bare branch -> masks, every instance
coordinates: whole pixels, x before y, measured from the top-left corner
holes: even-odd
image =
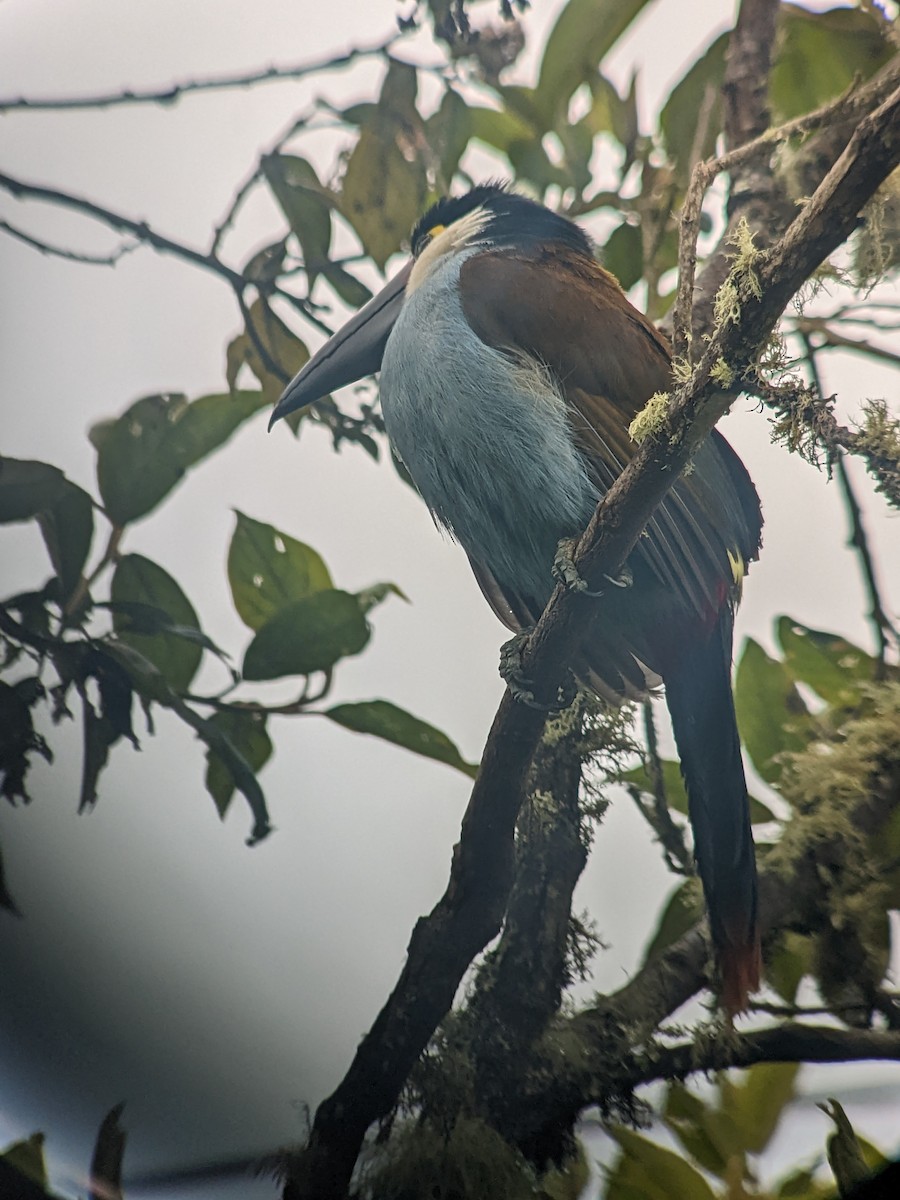
[[[44,254],[83,264],[113,266],[126,254],[135,249],[139,243],[135,241],[121,243],[117,248],[106,255],[94,255],[70,250],[39,239],[33,236],[4,220],[0,220],[0,228],[15,239]]]
[[[705,1041],[699,1045],[693,1041],[654,1051],[653,1060],[636,1084],[663,1078],[682,1079],[693,1073],[715,1071],[733,1067],[747,1067],[763,1062],[802,1062],[829,1063],[875,1060],[900,1061],[900,1032],[865,1029],[846,1029],[789,1022],[781,1025],[744,1034],[730,1034],[726,1039]]]
[[[653,804],[652,813],[644,813],[662,845],[666,860],[670,868],[677,873],[688,875],[693,873],[692,857],[686,845],[683,831],[672,818],[667,799],[661,759],[659,752],[652,702],[646,700],[642,707],[647,753],[646,766],[652,788]]]
[[[684,356],[687,339],[684,331],[692,329],[695,341],[712,330],[711,301],[729,272],[730,242],[739,219],[744,218],[762,245],[786,228],[796,214],[794,202],[785,194],[770,194],[766,204],[759,203],[753,181],[753,161],[765,155],[766,161],[776,145],[814,133],[804,147],[807,166],[801,182],[808,195],[817,189],[825,172],[846,147],[860,120],[888,98],[900,83],[900,53],[863,86],[852,86],[846,93],[817,110],[761,134],[758,138],[729,150],[726,154],[698,165],[692,177],[682,215],[682,243],[679,253],[679,296],[669,316],[661,322],[664,329],[672,331],[677,356]],[[733,177],[728,224],[714,252],[708,258],[695,285],[697,235],[703,197],[713,179],[725,170]],[[697,316],[689,323],[692,300],[697,306]]]
[[[340,69],[364,58],[385,56],[396,42],[396,36],[370,46],[353,48],[344,54],[317,61],[280,67],[272,66],[251,71],[202,80],[191,80],[141,91],[128,89],[88,97],[0,98],[0,112],[21,111],[66,111],[120,107],[126,105],[146,104],[173,105],[184,95],[206,91],[217,91],[251,87],[261,83],[300,79],[332,70]]]
[[[42,201],[73,210],[115,229],[129,233],[139,242],[150,246],[162,253],[173,255],[222,276],[234,287],[242,289],[246,284],[240,273],[228,267],[215,254],[207,254],[158,233],[145,222],[132,219],[89,200],[60,190],[26,182],[0,172],[0,187],[20,199],[32,199]]]
[[[850,479],[843,450],[834,450],[829,461],[836,469],[839,483],[850,525],[849,545],[857,551],[863,580],[870,606],[868,617],[874,633],[877,650],[878,673],[876,678],[885,678],[888,637],[897,645],[900,641],[897,631],[888,617],[880,596],[873,557],[870,550],[860,507]],[[816,357],[816,349],[812,344],[808,333],[801,331],[801,338],[805,347],[807,364],[812,378],[813,385],[821,397],[823,393]]]
[[[900,353],[889,350],[864,339],[851,338],[831,328],[826,318],[801,316],[793,320],[793,328],[813,350],[840,349],[863,354],[871,358],[876,358],[894,365],[900,365]]]

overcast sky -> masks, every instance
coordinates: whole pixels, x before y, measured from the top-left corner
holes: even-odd
[[[0,1143],[43,1128],[55,1181],[74,1189],[102,1115],[125,1098],[130,1172],[266,1149],[301,1136],[304,1114],[335,1086],[397,976],[413,922],[441,895],[469,786],[463,776],[312,718],[274,723],[276,755],[262,776],[277,833],[251,851],[244,846],[250,820],[238,800],[223,826],[204,790],[200,745],[160,715],[157,738],[142,737],[142,753],[116,747],[93,814],[78,818],[79,734],[74,724],[52,730],[55,765],[34,767],[30,808],[0,811],[0,829],[12,888],[27,917],[22,923],[0,917],[0,1022],[5,1061],[0,1084]],[[247,638],[228,596],[223,564],[236,508],[306,541],[323,553],[338,586],[355,590],[382,579],[398,582],[413,603],[392,599],[375,613],[372,647],[338,669],[334,700],[386,697],[445,729],[469,759],[477,758],[501,693],[495,663],[504,633],[484,604],[461,552],[437,533],[422,505],[387,467],[350,448],[335,457],[324,434],[266,433],[262,415],[129,534],[126,547],[157,560],[181,581],[212,638],[239,654]],[[62,263],[0,236],[2,452],[48,460],[92,490],[94,458],[85,430],[148,392],[180,391],[194,397],[224,388],[224,345],[241,327],[233,299],[221,282],[170,258],[139,250],[110,270]],[[154,0],[6,0],[0,7],[0,77],[4,96],[93,93],[317,58],[389,34],[399,7],[390,0]],[[2,123],[4,171],[86,196],[201,248],[259,153],[315,93],[340,101],[371,97],[381,75],[375,63],[327,79],[191,97],[172,107],[6,115]],[[857,563],[848,551],[839,495],[814,470],[769,444],[766,417],[742,400],[723,427],[758,482],[766,518],[764,556],[750,574],[737,631],[771,644],[772,616],[783,612],[870,645]],[[610,812],[577,895],[612,948],[597,959],[594,987],[616,987],[638,961],[668,880],[654,847],[623,796]],[[638,67],[648,110],[668,92],[688,61],[726,25],[729,7],[718,0],[660,0],[621,44],[608,70],[621,87]],[[3,194],[4,218],[70,247],[102,253],[116,242],[111,232],[51,208],[17,204]],[[854,469],[887,595],[896,611],[900,589],[897,524]],[[37,584],[49,570],[37,530],[3,527],[3,592]],[[888,372],[829,359],[825,379],[848,417],[865,397],[891,394]],[[283,233],[279,212],[262,195],[251,202],[226,251],[234,264]],[[528,23],[537,38],[562,5],[539,0]],[[327,169],[338,147],[319,137],[314,152]],[[865,1079],[898,1081],[896,1068],[866,1068]],[[824,1143],[824,1120],[812,1119],[810,1153]],[[221,678],[211,666],[202,681],[214,688]]]

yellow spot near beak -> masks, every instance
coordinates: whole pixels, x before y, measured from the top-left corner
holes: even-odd
[[[745,573],[745,562],[738,552],[733,554],[730,550],[726,551],[731,568],[733,577],[735,584],[739,585],[742,583]]]

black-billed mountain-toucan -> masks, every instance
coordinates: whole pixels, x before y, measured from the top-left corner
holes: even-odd
[[[577,224],[500,185],[489,184],[435,204],[414,227],[409,264],[317,353],[289,385],[273,413],[273,421],[365,375],[380,371],[381,402],[388,438],[435,517],[464,547],[483,592],[500,620],[516,632],[534,624],[554,590],[552,567],[557,544],[582,532],[600,498],[635,453],[628,426],[653,394],[671,387],[669,346],[650,322],[629,303],[615,278],[596,261],[591,240]],[[747,564],[758,556],[762,524],[758,497],[744,466],[722,436],[713,430],[656,511],[628,560],[631,586],[604,594],[577,669],[581,678],[607,699],[639,698],[663,681],[689,799],[690,823],[722,979],[722,1002],[731,1014],[743,1009],[760,976],[755,857],[731,685],[733,616]]]

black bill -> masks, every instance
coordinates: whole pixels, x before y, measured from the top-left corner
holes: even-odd
[[[402,306],[407,281],[413,264],[411,260],[400,272],[329,340],[305,365],[288,385],[276,405],[269,423],[269,430],[281,418],[340,387],[345,386],[379,370],[388,338]]]

